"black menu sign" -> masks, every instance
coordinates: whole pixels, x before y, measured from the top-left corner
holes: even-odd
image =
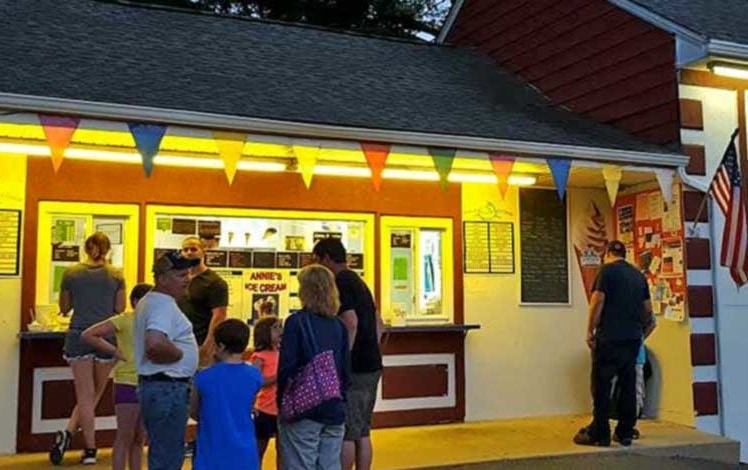
[[[227,267],[228,261],[228,252],[220,250],[207,250],[205,254],[205,263],[208,267],[212,267],[223,268]]]
[[[202,220],[198,222],[198,234],[200,238],[209,239],[220,237],[221,231],[221,220],[210,221]]]
[[[276,267],[280,269],[294,269],[299,267],[299,253],[295,252],[277,252],[276,255]]]
[[[52,245],[52,261],[63,262],[80,262],[80,247],[76,245]]]
[[[257,268],[270,269],[275,268],[276,253],[272,251],[262,252],[264,251],[254,251],[252,258],[252,267]]]
[[[347,253],[347,264],[349,269],[356,270],[364,270],[364,255],[355,253]]]
[[[194,219],[182,219],[176,218],[172,220],[172,234],[193,235],[196,233],[197,225],[197,221]]]
[[[569,265],[567,231],[567,210],[565,200],[560,200],[556,191],[520,188],[520,209],[521,303],[553,303],[568,304],[570,300],[569,295]]]
[[[390,246],[394,248],[411,248],[411,232],[392,232],[391,235]]]
[[[229,251],[228,256],[228,263],[230,268],[252,268],[252,251]]]

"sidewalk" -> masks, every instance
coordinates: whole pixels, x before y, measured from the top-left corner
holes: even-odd
[[[683,426],[653,421],[643,421],[638,425],[643,437],[628,449],[614,444],[611,448],[582,447],[572,444],[573,434],[588,421],[588,417],[552,417],[449,425],[414,427],[374,430],[372,437],[375,448],[374,469],[381,470],[424,468],[468,468],[483,469],[494,468],[501,460],[512,459],[510,468],[570,468],[568,457],[578,462],[593,463],[588,457],[597,457],[609,463],[625,465],[611,468],[627,468],[631,464],[639,469],[697,468],[686,466],[672,466],[673,459],[658,460],[647,457],[669,457],[676,456],[706,459],[721,462],[707,468],[725,468],[724,464],[737,465],[739,448],[738,443]],[[0,468],[26,470],[50,468],[46,455],[34,454],[0,457]],[[67,455],[65,469],[110,469],[110,450],[101,450],[98,466],[85,466],[73,465],[79,457],[79,451],[72,451]],[[264,469],[274,469],[274,451],[269,448]],[[618,455],[627,455],[626,461],[618,459]],[[641,465],[635,464],[633,460],[640,461]],[[192,466],[187,463],[184,470]]]

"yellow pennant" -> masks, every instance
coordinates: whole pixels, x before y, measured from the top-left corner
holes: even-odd
[[[622,168],[617,165],[604,164],[602,170],[602,172],[604,179],[611,206],[615,206],[615,204],[620,183],[622,176]]]
[[[213,136],[220,156],[224,164],[224,168],[229,184],[232,185],[237,169],[238,163],[241,159],[244,146],[247,138],[247,134],[243,133],[220,131],[214,131]]]
[[[297,159],[299,171],[300,171],[306,188],[309,189],[311,185],[315,166],[320,152],[320,148],[319,145],[309,144],[311,145],[300,145],[296,144],[292,146],[294,155]]]

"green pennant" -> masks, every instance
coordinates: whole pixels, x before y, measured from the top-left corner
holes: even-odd
[[[428,151],[433,160],[434,166],[439,176],[440,183],[442,191],[446,191],[448,187],[448,177],[452,168],[456,151],[455,149],[440,148],[434,147],[429,147]]]

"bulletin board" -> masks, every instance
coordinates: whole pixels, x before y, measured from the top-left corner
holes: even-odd
[[[647,278],[654,313],[672,321],[681,321],[685,319],[686,287],[684,253],[685,246],[680,185],[675,185],[674,190],[674,201],[670,204],[665,203],[659,190],[645,191],[618,196],[614,209],[616,238],[626,244],[628,261],[638,267]]]

